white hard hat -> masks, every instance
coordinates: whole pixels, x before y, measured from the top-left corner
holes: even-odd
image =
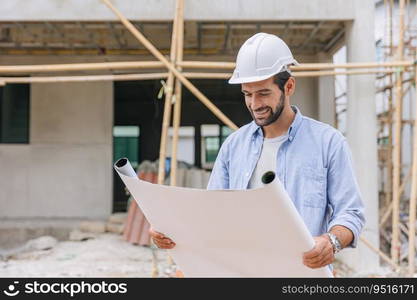
[[[275,35],[264,33],[257,33],[248,39],[241,47],[238,53],[236,61],[236,67],[231,78],[227,81],[231,84],[236,84],[260,81],[268,78],[282,71],[288,71],[288,65],[298,65],[298,62],[294,59],[290,50],[284,41]]]

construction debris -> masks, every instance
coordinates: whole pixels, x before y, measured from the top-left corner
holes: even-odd
[[[108,219],[108,223],[117,224],[124,224],[126,220],[127,216],[127,213],[115,213],[111,215],[110,216]]]
[[[109,232],[118,234],[122,234],[125,226],[123,225],[125,224],[116,224],[108,222],[107,224],[106,222],[106,232]]]
[[[31,239],[22,246],[6,250],[2,250],[0,253],[0,260],[16,259],[20,259],[30,257],[30,254],[28,257],[28,253],[34,252],[38,254],[40,252],[49,250],[56,246],[58,242],[54,237],[48,236],[43,236],[35,239]]]
[[[94,239],[96,236],[96,234],[89,232],[83,232],[79,230],[74,230],[70,232],[69,239],[71,241],[85,241],[90,239]]]
[[[105,233],[103,234],[97,234],[95,238],[83,242],[71,241],[61,241],[52,248],[41,252],[35,250],[27,253],[18,259],[11,258],[7,261],[0,261],[0,277],[72,277],[149,277],[151,272],[151,264],[152,254],[150,248],[137,246],[125,242],[120,235],[116,234]],[[168,268],[166,261],[166,252],[162,250],[156,250],[158,253],[158,264],[165,269]],[[167,277],[164,273],[160,273],[160,277]]]
[[[106,232],[106,223],[101,221],[85,221],[80,223],[79,229],[84,232],[95,233],[102,233]]]

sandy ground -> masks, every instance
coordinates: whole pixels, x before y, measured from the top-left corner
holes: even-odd
[[[151,277],[152,265],[152,252],[150,248],[130,244],[124,241],[120,235],[107,233],[99,235],[94,239],[79,242],[69,241],[60,242],[52,249],[40,251],[34,251],[20,254],[16,257],[7,261],[0,261],[0,277]],[[157,250],[158,261],[160,277],[168,277],[165,273],[168,267],[166,251],[161,250]]]
[[[96,238],[84,241],[63,241],[59,242],[52,248],[48,250],[24,252],[14,256],[6,260],[0,260],[0,277],[151,277],[152,267],[152,251],[150,247],[144,247],[131,244],[123,240],[121,235],[107,233],[97,235]],[[380,274],[355,274],[346,266],[337,261],[334,265],[336,273],[336,277],[396,277],[400,276],[387,267],[382,269]],[[168,261],[167,251],[162,250],[155,250],[158,258],[158,265],[159,277],[168,277],[172,274]]]

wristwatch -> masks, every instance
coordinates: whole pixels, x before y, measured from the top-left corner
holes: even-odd
[[[328,236],[333,248],[333,253],[335,254],[341,251],[342,249],[341,243],[340,242],[336,235],[335,235],[331,233],[327,233]]]

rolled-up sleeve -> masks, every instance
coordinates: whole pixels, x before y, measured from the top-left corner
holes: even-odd
[[[360,234],[365,223],[364,208],[358,184],[356,179],[352,161],[352,156],[349,147],[344,136],[334,148],[329,157],[328,168],[327,193],[329,203],[333,211],[328,226],[329,229],[336,225],[341,225],[351,230],[354,236],[353,240],[349,247],[356,247]]]

